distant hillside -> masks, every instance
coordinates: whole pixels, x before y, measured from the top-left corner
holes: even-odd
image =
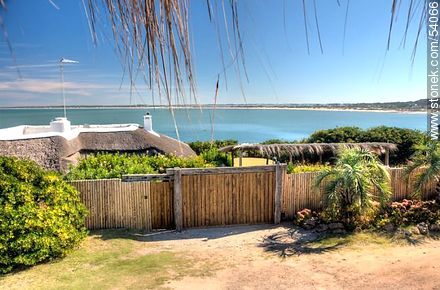
[[[427,99],[421,99],[416,101],[396,102],[387,102],[365,103],[338,103],[316,104],[244,104],[225,104],[217,105],[218,108],[225,107],[239,108],[243,107],[252,108],[266,107],[287,108],[298,108],[321,109],[332,109],[355,110],[384,110],[407,111],[426,111]],[[202,105],[205,107],[212,107],[212,105]]]
[[[410,111],[422,111],[426,110],[427,100],[425,99],[421,99],[416,101],[398,102],[387,102],[379,103],[381,102],[371,103],[340,103],[320,104],[316,104],[306,105],[307,107],[320,108],[356,109],[365,110],[387,110]]]

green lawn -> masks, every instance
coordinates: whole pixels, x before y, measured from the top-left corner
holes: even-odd
[[[197,264],[190,257],[168,251],[161,251],[155,250],[148,253],[149,246],[147,242],[133,240],[128,232],[121,237],[121,231],[106,231],[104,240],[99,233],[91,234],[83,243],[80,248],[74,251],[64,258],[0,277],[0,289],[87,289],[156,288],[162,285],[167,281],[189,275],[194,276],[208,275],[210,265]]]

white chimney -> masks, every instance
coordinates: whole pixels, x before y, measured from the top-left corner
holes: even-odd
[[[71,125],[70,121],[65,118],[62,117],[58,117],[56,118],[50,122],[50,128],[52,132],[61,132],[59,133],[70,131],[71,129]]]
[[[149,131],[153,131],[152,122],[152,116],[148,113],[143,117],[144,119],[144,130]]]

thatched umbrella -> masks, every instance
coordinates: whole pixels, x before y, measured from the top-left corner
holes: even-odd
[[[325,153],[329,153],[335,155],[343,148],[356,148],[354,147],[365,149],[373,152],[379,155],[385,155],[385,164],[389,165],[389,152],[397,150],[397,146],[391,143],[377,142],[372,142],[368,143],[309,143],[287,144],[250,144],[246,143],[237,145],[232,145],[224,147],[219,150],[222,152],[230,152],[234,156],[237,151],[238,153],[240,165],[242,164],[242,152],[253,152],[260,156],[267,158],[280,157],[283,155],[290,155],[290,162],[292,156],[301,156],[304,160],[304,154],[319,156],[320,160]]]

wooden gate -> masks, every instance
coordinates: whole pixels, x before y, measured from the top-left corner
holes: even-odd
[[[281,203],[282,177],[285,165],[277,165],[234,168],[226,167],[222,168],[184,169],[178,168],[167,170],[167,174],[173,178],[174,188],[174,217],[177,230],[193,227],[236,224],[275,223],[279,223],[281,215]]]
[[[152,223],[152,228],[158,228],[158,225],[164,225],[168,228],[174,228],[180,231],[183,228],[236,224],[275,223],[280,222],[281,208],[282,177],[285,169],[284,165],[259,166],[236,168],[225,167],[221,168],[176,168],[167,170],[167,174],[126,175],[121,178],[125,183],[162,181],[158,183],[150,183],[150,187]]]
[[[81,192],[81,199],[89,210],[89,214],[86,220],[86,226],[91,229],[131,228],[149,231],[153,229],[177,229],[206,226],[279,222],[281,214],[281,203],[282,177],[285,166],[278,165],[235,168],[209,168],[183,169],[177,168],[167,171],[167,174],[127,175],[119,179],[72,181],[71,184]]]
[[[273,222],[274,212],[275,172],[271,172],[254,172],[230,174],[191,174],[187,172],[182,177],[182,210],[183,228],[206,226],[240,224],[266,223]]]

